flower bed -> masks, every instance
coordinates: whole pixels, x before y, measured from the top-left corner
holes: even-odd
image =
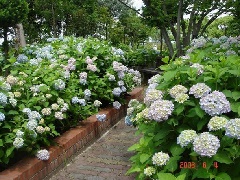
[[[188,54],[160,67],[164,72],[160,75],[156,75],[148,81],[149,83],[143,104],[135,100],[130,101],[126,119],[128,125],[132,124],[138,127],[139,131],[143,136],[138,143],[129,148],[130,151],[137,151],[136,155],[131,157],[132,165],[127,174],[138,172],[137,179],[165,179],[169,180],[192,179],[238,180],[240,177],[239,164],[240,166],[240,108],[240,88],[239,84],[240,68],[240,60],[239,55],[240,51],[240,38],[226,37],[222,37],[218,39],[207,40],[203,38],[194,40]]]
[[[126,110],[127,106],[125,105],[118,110],[111,108],[107,108],[100,110],[100,114],[106,114],[106,121],[100,122],[96,119],[96,115],[93,115],[88,118],[80,123],[77,127],[71,129],[66,132],[59,137],[55,139],[57,145],[49,147],[50,157],[48,161],[42,161],[37,159],[33,157],[29,157],[22,160],[13,166],[4,171],[0,172],[0,180],[12,180],[19,179],[17,180],[36,179],[42,179],[52,173],[56,169],[62,165],[65,165],[65,162],[71,159],[71,156],[78,152],[105,132],[108,128],[112,126],[122,118],[126,115]],[[131,95],[127,99],[128,102],[131,98],[141,100],[143,97],[143,88],[136,88],[129,94]]]
[[[29,154],[36,155],[38,159],[46,160],[50,157],[48,151],[41,148],[52,145],[54,138],[70,128],[77,126],[79,122],[94,114],[99,121],[105,121],[106,114],[96,114],[99,108],[107,107],[111,104],[115,109],[119,109],[125,102],[125,98],[132,89],[141,84],[141,74],[137,71],[128,68],[120,62],[123,57],[107,42],[91,38],[86,39],[70,37],[56,39],[50,38],[47,43],[30,45],[19,51],[17,56],[11,56],[3,69],[7,75],[0,77],[0,167],[2,171],[15,162],[17,158]]]

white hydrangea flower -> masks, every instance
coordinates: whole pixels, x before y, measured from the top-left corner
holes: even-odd
[[[161,166],[166,165],[166,164],[169,160],[170,158],[168,154],[167,153],[163,153],[161,150],[161,152],[155,153],[152,158],[152,161],[154,165]]]
[[[144,169],[144,174],[147,176],[151,176],[156,173],[156,169],[153,167],[148,167]]]
[[[24,140],[20,137],[16,137],[13,143],[13,146],[18,149],[22,147],[24,144]]]
[[[180,95],[178,94],[183,94],[187,93],[188,89],[185,87],[181,85],[176,85],[170,89],[169,92],[169,93],[172,98],[176,98],[176,96]]]
[[[240,118],[236,118],[234,119],[230,119],[230,121],[228,121],[225,128],[226,132],[225,135],[231,137],[235,138],[240,139]]]
[[[178,144],[182,147],[184,147],[188,145],[188,144],[193,142],[193,141],[197,136],[197,135],[196,131],[192,130],[185,130],[181,132],[181,133],[177,138],[177,144]]]
[[[225,127],[228,121],[226,118],[222,117],[215,116],[211,118],[207,126],[208,126],[209,131],[214,131],[219,130]]]
[[[183,103],[189,99],[189,98],[188,94],[179,94],[175,97],[175,101],[179,103]]]

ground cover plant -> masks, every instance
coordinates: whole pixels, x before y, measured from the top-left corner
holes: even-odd
[[[130,151],[136,151],[135,155],[131,157],[132,166],[127,173],[129,174],[137,172],[137,179],[163,179],[172,180],[197,179],[236,180],[240,178],[240,173],[239,169],[240,161],[240,89],[239,85],[240,65],[240,38],[226,37],[207,39],[201,37],[193,41],[186,55],[160,67],[163,73],[155,76],[148,81],[149,85],[146,91],[144,102],[140,102],[133,100],[129,102],[128,115],[125,120],[127,125],[135,125],[138,129],[138,134],[142,135],[140,141],[129,148]]]
[[[92,38],[87,39],[71,37],[66,37],[62,38],[49,38],[47,43],[39,44],[31,44],[19,51],[17,55],[10,57],[1,72],[8,75],[0,77],[0,165],[1,171],[14,161],[18,157],[27,154],[33,154],[42,160],[46,160],[50,157],[47,150],[42,148],[51,145],[54,137],[59,135],[66,130],[77,125],[82,120],[93,114],[97,113],[99,108],[111,105],[118,110],[123,102],[125,95],[135,87],[141,84],[141,76],[139,72],[129,68],[120,63],[122,56],[108,42],[102,41]],[[96,116],[99,121],[105,121],[106,115],[102,114],[97,114]]]

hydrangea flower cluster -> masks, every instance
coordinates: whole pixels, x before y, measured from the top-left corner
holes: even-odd
[[[72,101],[73,104],[79,104],[83,106],[87,105],[86,104],[86,100],[84,99],[80,99],[77,97],[73,97],[71,101]]]
[[[20,130],[17,130],[16,135],[16,137],[22,138],[24,134],[25,133]]]
[[[175,99],[175,101],[179,103],[183,103],[189,99],[189,95],[187,94],[178,94]]]
[[[189,94],[193,94],[195,98],[200,98],[204,96],[205,96],[211,92],[211,88],[204,83],[198,83],[194,85],[190,88],[189,93]]]
[[[151,176],[156,173],[156,169],[153,167],[150,166],[144,169],[144,174],[147,176]]]
[[[80,84],[84,84],[83,85],[87,84],[87,72],[81,72],[79,75],[80,80]]]
[[[152,83],[151,85],[150,83],[146,90],[146,94],[148,94],[150,90],[155,89],[156,89],[156,88],[158,85],[158,83]]]
[[[4,121],[5,120],[5,116],[1,111],[0,113],[0,121]]]
[[[89,89],[85,89],[87,90],[84,90],[85,99],[89,99],[91,95],[91,91]]]
[[[55,112],[55,115],[54,115],[56,119],[62,120],[63,119],[64,119],[63,113],[58,111],[59,112]]]
[[[117,101],[114,101],[113,103],[113,107],[116,109],[120,109],[121,105],[122,104]]]
[[[106,114],[97,114],[96,117],[98,121],[102,122],[106,120]]]
[[[154,102],[153,102],[149,108],[148,114],[148,118],[152,120],[154,120],[158,122],[160,122],[168,119],[168,118],[172,113],[174,109],[174,105],[171,101],[165,100],[158,100]]]
[[[117,88],[114,88],[112,92],[114,96],[119,97],[120,97],[120,96],[122,92],[122,91],[120,87],[115,87]]]
[[[132,121],[132,117],[127,115],[126,117],[125,115],[125,124],[128,126],[132,126],[133,125]]]
[[[158,83],[158,79],[162,76],[159,74],[157,74],[153,76],[148,80],[148,81],[149,86],[151,84]]]
[[[11,85],[9,83],[5,82],[4,81],[0,87],[0,89],[4,90],[5,91],[10,91],[11,89]]]
[[[40,160],[48,160],[50,158],[50,154],[49,151],[48,151],[45,149],[41,150],[39,150],[36,155],[36,157]]]
[[[197,39],[193,39],[191,43],[191,45],[194,49],[204,47],[205,46],[207,42],[205,38],[202,36]]]
[[[110,74],[109,75],[108,80],[111,81],[115,81],[116,79],[114,75]]]
[[[0,92],[0,104],[4,106],[7,104],[7,97],[4,93]]]
[[[57,80],[55,80],[54,84],[54,88],[57,90],[64,90],[65,88],[65,82],[63,80],[59,79]]]
[[[23,54],[19,54],[17,58],[17,63],[24,63],[28,62],[28,57],[27,56]]]
[[[144,103],[148,106],[150,106],[154,101],[162,99],[163,95],[163,92],[159,90],[154,89],[150,89],[146,95],[145,94]]]
[[[183,94],[187,93],[188,89],[185,87],[181,85],[176,85],[172,87],[169,91],[169,93],[172,98],[176,98],[179,94]]]
[[[233,138],[240,139],[240,118],[236,118],[234,119],[230,119],[227,123],[225,127],[225,135]]]
[[[213,92],[205,96],[200,99],[200,107],[208,114],[212,116],[219,115],[223,114],[224,113],[230,112],[231,110],[230,106],[230,102],[227,100],[225,95],[221,92],[217,91],[213,91]]]
[[[18,80],[18,78],[11,75],[8,75],[6,79],[7,80],[5,81],[11,85],[13,85],[17,84]]]
[[[13,146],[18,149],[22,147],[24,144],[24,140],[20,137],[16,137],[13,143]]]
[[[192,130],[184,130],[184,132],[183,130],[177,138],[177,144],[178,144],[182,147],[184,147],[188,145],[190,143],[192,143],[197,136],[197,135],[196,131]]]
[[[154,154],[152,158],[152,160],[153,164],[157,166],[161,166],[166,165],[166,164],[169,160],[170,158],[168,154],[167,153],[163,153],[162,151],[159,152]]]
[[[208,126],[209,131],[214,131],[219,130],[225,127],[228,121],[225,117],[221,117],[215,116],[211,118],[207,126]]]
[[[99,107],[103,104],[98,100],[95,100],[93,104],[94,104],[95,107]]]
[[[190,66],[190,67],[198,69],[197,70],[197,75],[201,75],[202,74],[204,70],[204,66],[199,64],[200,63],[195,63]]]
[[[37,126],[36,128],[36,132],[40,134],[43,134],[45,132],[45,128],[41,126]]]
[[[76,60],[75,59],[71,57],[68,61],[68,65],[63,68],[67,71],[72,71],[76,69],[76,64],[75,66]]]
[[[208,132],[204,132],[202,133],[194,139],[193,144],[193,148],[195,152],[201,156],[206,156],[210,157],[214,156],[217,152],[218,148],[220,147],[220,143],[219,139],[215,136],[211,134]]]
[[[89,70],[93,72],[96,72],[97,70],[97,69],[96,65],[92,64],[88,64],[87,66],[87,70]]]

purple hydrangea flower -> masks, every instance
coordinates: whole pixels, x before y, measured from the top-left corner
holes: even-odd
[[[98,121],[102,122],[106,120],[106,114],[97,114],[96,117]]]
[[[118,101],[114,101],[116,102],[113,102],[113,107],[116,109],[120,109],[121,105]]]
[[[223,114],[224,113],[230,112],[231,110],[230,106],[230,102],[227,100],[225,95],[221,92],[217,91],[213,91],[213,92],[205,96],[200,99],[200,107],[208,114],[212,116],[219,115]]]
[[[205,96],[211,92],[211,88],[204,83],[198,83],[194,85],[190,88],[189,93],[189,94],[193,94],[195,98],[200,98],[204,96]]]
[[[45,149],[41,150],[39,150],[36,155],[36,157],[40,160],[48,160],[50,158],[50,154],[49,151],[48,151]]]
[[[201,156],[206,156],[210,157],[214,156],[217,152],[218,148],[220,147],[220,143],[219,139],[215,136],[209,133],[209,132],[206,132],[202,133],[194,139],[193,144],[193,148],[195,152]]]
[[[116,87],[118,88],[114,88],[112,92],[114,96],[115,96],[119,97],[121,95],[122,91],[120,87]]]

